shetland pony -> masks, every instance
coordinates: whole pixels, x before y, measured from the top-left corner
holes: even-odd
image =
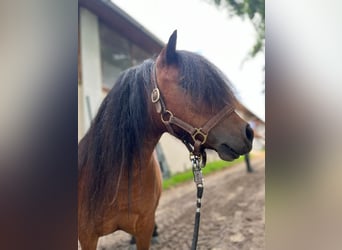
[[[154,149],[162,134],[172,129],[174,136],[193,145],[193,136],[180,127],[172,125],[166,126],[164,114],[160,114],[160,108],[156,107],[155,86],[158,85],[158,96],[163,102],[170,114],[195,127],[199,128],[224,108],[229,106],[233,112],[222,116],[209,132],[201,147],[216,150],[219,156],[224,160],[231,161],[250,151],[252,146],[253,133],[249,125],[234,112],[234,108],[239,105],[228,80],[214,65],[201,56],[187,51],[176,51],[177,32],[175,31],[156,59],[150,59],[121,73],[117,81],[102,103],[89,129],[80,142],[78,148],[78,225],[79,241],[83,250],[95,250],[99,237],[121,230],[125,231],[135,237],[138,250],[149,249],[150,243],[155,221],[155,213],[161,193],[161,175],[159,165],[153,154]]]

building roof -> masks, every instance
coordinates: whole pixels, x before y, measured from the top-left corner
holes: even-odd
[[[145,28],[134,19],[116,5],[109,0],[78,0],[79,6],[86,8],[98,16],[99,19],[115,30],[147,51],[152,54],[158,54],[164,46],[165,44]]]

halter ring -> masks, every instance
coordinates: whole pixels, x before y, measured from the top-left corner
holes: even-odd
[[[206,142],[207,138],[207,134],[204,133],[201,129],[202,128],[195,128],[194,134],[193,132],[191,135],[191,136],[194,141],[194,142],[198,140],[199,141],[201,142],[201,146],[202,145]],[[199,136],[202,137],[203,140],[200,140],[200,138],[196,138]]]
[[[168,110],[166,110],[162,113],[161,114],[161,119],[164,124],[166,124],[170,123],[170,122],[173,117],[174,116],[172,112]],[[167,119],[164,119],[165,118]]]

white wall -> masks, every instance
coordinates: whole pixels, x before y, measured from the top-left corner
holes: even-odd
[[[83,94],[82,87],[83,86],[78,85],[78,142],[83,136],[85,131],[84,130],[84,112],[83,99],[82,92]]]
[[[90,123],[90,117],[88,107],[86,100],[87,96],[89,97],[89,101],[91,109],[91,113],[92,117],[94,117],[102,100],[102,90],[101,67],[101,62],[99,32],[99,27],[98,20],[97,16],[92,13],[88,10],[84,8],[80,8],[80,46],[81,60],[82,82],[82,87],[79,93],[82,99],[83,115],[83,129],[82,134],[84,134],[89,127]]]
[[[191,163],[189,159],[189,152],[184,144],[179,140],[167,133],[166,133],[161,137],[160,144],[162,148],[168,165],[172,174],[177,173],[185,171],[183,170],[191,169]],[[207,150],[207,162],[209,162],[219,160],[217,153],[213,151]]]

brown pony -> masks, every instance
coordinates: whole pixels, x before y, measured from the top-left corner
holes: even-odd
[[[166,126],[165,122],[170,114],[192,126],[199,128],[222,110],[228,107],[233,111],[222,115],[211,129],[201,149],[208,148],[216,150],[222,159],[230,161],[250,151],[252,145],[253,133],[249,125],[234,112],[234,107],[238,105],[229,82],[217,68],[203,57],[187,51],[176,51],[177,34],[176,30],[171,36],[168,43],[155,60],[146,60],[141,65],[128,69],[122,73],[113,88],[104,100],[90,128],[79,144],[78,151],[78,225],[79,241],[83,250],[95,250],[99,237],[122,229],[135,237],[138,250],[149,249],[150,241],[155,223],[155,213],[161,193],[161,178],[159,166],[154,156],[153,151],[162,134],[171,129],[174,136],[193,145],[194,141],[187,131],[173,124]],[[163,100],[163,107],[158,107],[157,97]],[[161,108],[169,112],[161,112]],[[156,85],[160,91],[155,91]]]

